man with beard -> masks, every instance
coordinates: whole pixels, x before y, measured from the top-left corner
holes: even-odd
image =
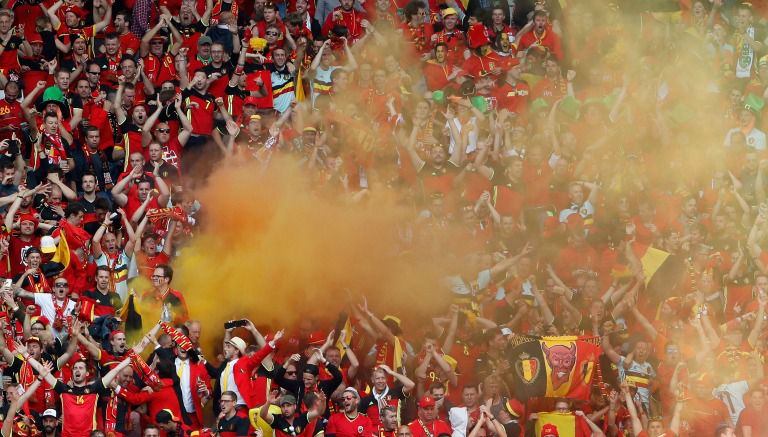
[[[42,424],[43,428],[43,437],[58,437],[61,435],[58,429],[58,412],[54,409],[46,409],[43,413],[41,417]]]
[[[109,392],[107,388],[115,377],[125,368],[129,366],[132,361],[128,358],[123,360],[103,377],[91,383],[87,379],[88,373],[86,360],[77,360],[72,367],[72,385],[65,384],[49,373],[45,374],[45,370],[44,366],[31,356],[26,347],[19,344],[16,349],[37,371],[45,375],[45,379],[59,395],[62,407],[62,421],[68,425],[62,430],[62,437],[81,437],[91,432],[95,427],[95,416],[98,399],[102,396],[107,396]],[[134,351],[138,354],[142,352],[145,342],[134,347]]]
[[[360,397],[356,389],[350,387],[345,389],[342,395],[342,399],[343,411],[332,414],[329,419],[326,425],[325,435],[328,437],[370,437],[376,435],[376,430],[368,417],[364,414],[358,411]],[[450,433],[450,426],[447,431]]]
[[[327,402],[324,393],[319,392],[305,399],[311,401],[309,410],[305,413],[301,414],[297,414],[297,402],[296,397],[291,394],[277,395],[278,392],[272,392],[266,404],[261,407],[259,413],[260,417],[268,423],[275,432],[275,437],[288,437],[293,435],[302,434],[308,427],[312,426],[312,422],[316,419],[323,416],[325,412]],[[274,415],[268,412],[271,405],[278,406],[281,411],[281,415]],[[311,437],[315,433],[307,433]]]
[[[132,13],[125,10],[121,10],[116,13],[113,22],[115,34],[119,37],[119,46],[126,54],[131,55],[138,53],[140,45],[140,40],[131,30],[131,19]]]

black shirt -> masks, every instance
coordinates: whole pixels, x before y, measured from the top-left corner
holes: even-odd
[[[248,436],[249,426],[249,422],[246,418],[236,415],[231,418],[223,418],[218,422],[217,431],[222,437],[235,437]]]

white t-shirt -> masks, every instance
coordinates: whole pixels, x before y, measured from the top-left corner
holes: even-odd
[[[745,381],[738,381],[738,382],[723,384],[715,388],[712,393],[713,396],[721,400],[728,409],[732,423],[737,423],[739,417],[745,406],[743,398],[745,394],[749,391],[749,384]]]
[[[766,142],[766,134],[762,131],[754,127],[746,136],[746,142],[748,147],[755,150],[761,151],[767,149]],[[734,128],[729,130],[726,136],[724,143],[726,147],[731,147],[731,135],[741,130],[738,128]]]
[[[53,294],[47,293],[34,293],[35,304],[41,308],[41,315],[44,316],[52,323],[56,320],[56,308],[54,304],[54,298]],[[64,309],[62,314],[65,318],[73,313],[75,306],[75,301],[66,297],[64,302],[60,301],[57,305],[64,305]],[[54,330],[57,335],[59,333]]]

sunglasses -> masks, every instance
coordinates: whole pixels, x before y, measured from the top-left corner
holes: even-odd
[[[66,283],[56,283],[55,286],[57,287],[68,288],[68,284]]]
[[[168,128],[160,128],[156,129],[156,132],[166,134],[166,133],[170,133],[170,129]]]
[[[265,34],[268,36],[277,36],[280,34],[276,32],[266,32]]]

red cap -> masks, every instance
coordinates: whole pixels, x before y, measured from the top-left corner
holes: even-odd
[[[42,44],[43,42],[42,38],[41,37],[38,33],[33,33],[27,39],[30,44],[34,44],[37,43]]]
[[[65,8],[65,13],[70,12],[81,18],[85,16],[86,12],[81,8],[77,6],[71,5],[69,5],[69,6]]]
[[[554,424],[548,423],[543,426],[540,433],[541,437],[547,437],[551,436],[555,437],[559,437],[559,433],[557,428]]]
[[[33,222],[34,226],[37,227],[39,222],[37,218],[32,214],[28,213],[21,213],[23,214],[19,214],[19,218],[20,222],[29,221]]]
[[[258,106],[259,102],[257,98],[253,96],[249,96],[244,99],[243,105],[251,105]]]
[[[49,327],[50,323],[49,319],[45,316],[39,316],[35,321],[35,323],[40,323],[47,327],[48,325]]]
[[[421,408],[428,408],[435,407],[436,404],[435,399],[428,395],[421,398],[418,403],[418,407]]]
[[[26,340],[26,344],[28,344],[32,342],[37,342],[35,343],[41,344],[41,342],[39,338],[35,336],[31,336]]]
[[[325,334],[323,332],[319,331],[314,331],[316,332],[311,333],[308,339],[308,345],[312,345],[313,346],[317,345],[321,345],[325,342],[326,338]]]
[[[467,38],[468,44],[471,49],[475,49],[482,46],[490,43],[490,39],[487,30],[484,25],[480,23],[476,23],[470,27],[467,33]]]

